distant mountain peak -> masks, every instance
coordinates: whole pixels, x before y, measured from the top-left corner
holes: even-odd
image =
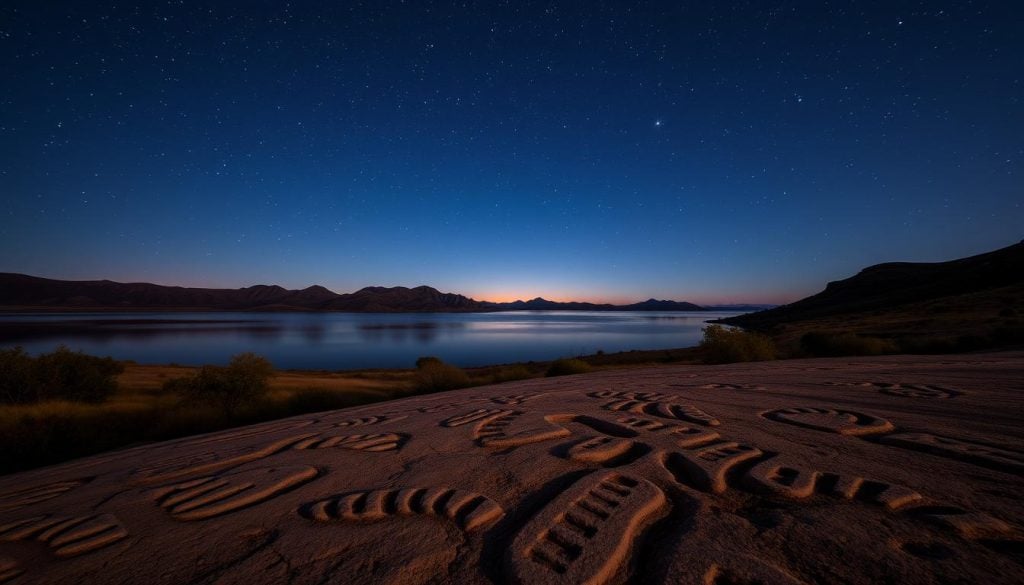
[[[379,293],[405,288],[403,287],[392,287],[372,286],[368,286],[360,289],[351,294],[356,295],[366,293]]]

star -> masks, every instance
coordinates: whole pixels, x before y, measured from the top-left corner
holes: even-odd
[[[663,125],[663,121],[661,120],[657,120],[654,122],[654,126],[656,127],[660,127]]]

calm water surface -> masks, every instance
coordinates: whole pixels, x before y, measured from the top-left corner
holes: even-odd
[[[85,313],[0,315],[0,347],[22,346],[33,355],[50,351],[60,344],[91,354],[155,364],[225,364],[233,354],[249,351],[266,356],[278,368],[335,369],[390,367],[412,367],[419,356],[431,355],[464,367],[564,357],[606,351],[677,348],[697,345],[707,320],[738,314],[733,312],[613,312],[531,311],[452,314],[253,313]]]

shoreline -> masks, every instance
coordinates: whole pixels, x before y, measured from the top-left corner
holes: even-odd
[[[118,390],[109,400],[96,404],[55,400],[29,404],[0,404],[0,476],[126,448],[219,431],[306,414],[374,404],[450,390],[488,386],[496,384],[546,379],[551,365],[561,360],[497,364],[456,369],[465,375],[451,387],[425,387],[415,368],[369,368],[338,370],[277,369],[269,379],[266,395],[236,412],[228,414],[208,405],[193,403],[164,386],[171,380],[194,375],[203,365],[143,364],[119,359],[126,369],[117,376]],[[699,363],[696,347],[672,350],[631,351],[584,356],[586,371],[621,371],[654,365]]]

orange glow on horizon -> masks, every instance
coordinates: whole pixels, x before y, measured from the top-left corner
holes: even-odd
[[[539,297],[549,301],[560,302],[585,302],[597,304],[628,304],[638,302],[647,299],[633,299],[625,297],[601,297],[583,294],[551,292],[536,292],[523,294],[495,291],[484,291],[471,293],[461,293],[476,300],[501,303],[512,302],[519,300],[528,301]]]
[[[798,300],[808,294],[791,293],[787,294],[774,291],[770,294],[759,295],[741,294],[733,292],[717,295],[706,292],[689,296],[684,293],[678,294],[653,294],[630,296],[601,296],[590,294],[567,292],[536,292],[520,294],[503,291],[488,291],[461,292],[474,300],[502,303],[520,300],[528,301],[538,297],[555,302],[585,302],[597,304],[625,305],[643,302],[651,298],[681,302],[688,302],[704,306],[736,304],[736,305],[753,304],[771,304],[780,305]]]

